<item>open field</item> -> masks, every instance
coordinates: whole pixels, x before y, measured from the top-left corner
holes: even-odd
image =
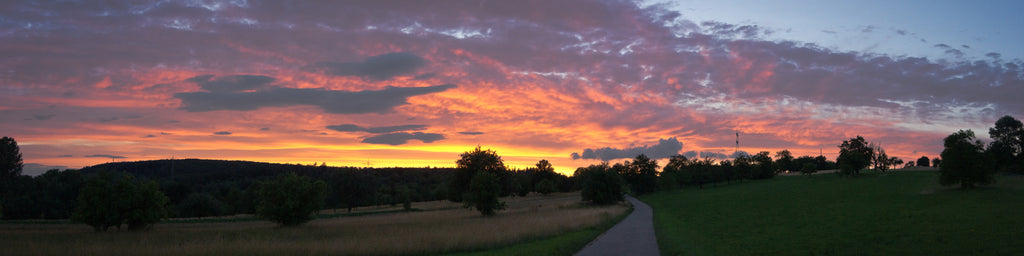
[[[592,207],[581,205],[578,192],[548,196],[531,196],[523,198],[505,198],[510,208],[492,217],[483,217],[475,210],[462,208],[460,204],[445,202],[429,202],[412,205],[422,211],[406,212],[392,212],[387,208],[365,208],[361,211],[383,211],[387,213],[319,219],[300,227],[280,228],[268,221],[210,221],[162,223],[149,232],[120,232],[94,233],[90,227],[81,224],[13,223],[0,223],[0,243],[5,255],[106,255],[114,254],[151,255],[373,255],[400,254],[429,254],[478,251],[494,249],[500,251],[504,247],[525,242],[526,250],[547,249],[574,252],[598,235],[623,216],[630,208],[624,204],[605,207]]]
[[[855,178],[844,178],[831,174],[785,177],[702,189],[686,189],[657,193],[639,198],[654,207],[655,226],[662,255],[1024,255],[1024,247],[1020,247],[1024,234],[1024,175],[997,175],[997,185],[967,192],[955,187],[940,187],[937,182],[937,171],[901,171],[885,173],[871,173]]]

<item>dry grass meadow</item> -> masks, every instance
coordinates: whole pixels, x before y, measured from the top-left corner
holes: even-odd
[[[475,210],[462,208],[460,204],[440,201],[412,204],[422,211],[394,212],[395,208],[366,207],[358,210],[365,212],[388,212],[367,215],[317,219],[303,226],[283,228],[266,221],[224,221],[157,224],[153,230],[145,232],[118,232],[96,233],[88,226],[81,224],[33,223],[0,223],[0,246],[4,255],[363,255],[436,254],[490,249],[525,241],[553,236],[602,224],[627,212],[629,205],[623,204],[604,207],[592,207],[581,204],[578,192],[545,196],[533,195],[523,198],[505,198],[509,208],[492,217],[483,217]]]

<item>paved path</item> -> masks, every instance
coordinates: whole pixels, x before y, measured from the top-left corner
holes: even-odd
[[[660,254],[658,247],[653,225],[653,211],[648,205],[632,197],[627,195],[626,198],[633,206],[633,212],[628,216],[589,244],[574,255],[579,256],[620,255],[641,256],[655,256]]]

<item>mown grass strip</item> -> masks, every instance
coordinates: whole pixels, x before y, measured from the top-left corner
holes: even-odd
[[[854,178],[845,178],[834,175],[817,175],[809,177],[778,177],[772,180],[749,182],[702,189],[684,189],[653,194],[639,198],[654,207],[656,232],[663,255],[1024,255],[1024,247],[1018,246],[1024,234],[1024,220],[1021,215],[1024,204],[1024,177],[1002,174],[995,186],[969,191],[937,186],[936,171],[876,173]]]

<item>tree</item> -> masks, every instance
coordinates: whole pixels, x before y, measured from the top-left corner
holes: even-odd
[[[664,184],[662,187],[669,189],[682,185],[688,184],[690,180],[689,174],[686,170],[689,160],[683,155],[678,154],[671,157],[659,175]]]
[[[18,144],[13,138],[7,137],[2,137],[0,140],[0,178],[6,180],[21,175],[23,167],[22,156]]]
[[[796,171],[800,167],[795,166],[794,162],[794,158],[789,150],[782,150],[775,153],[775,158],[776,172],[780,173],[788,171]]]
[[[257,195],[256,215],[284,226],[294,226],[303,224],[313,219],[314,212],[319,210],[325,201],[327,185],[322,181],[313,181],[310,177],[300,176],[294,173],[288,173],[270,181],[260,183]]]
[[[535,166],[537,167],[537,171],[540,172],[554,172],[554,169],[552,165],[547,160],[543,159],[541,159]]]
[[[863,137],[859,136],[843,142],[839,147],[840,149],[840,154],[837,160],[840,168],[840,174],[847,175],[857,175],[863,169],[869,165],[874,155],[874,151],[868,144]]]
[[[462,196],[467,190],[471,179],[479,172],[488,172],[495,176],[499,179],[499,184],[503,185],[510,181],[506,179],[508,177],[507,170],[500,156],[493,150],[482,150],[478,145],[473,151],[468,151],[460,154],[460,159],[456,161],[457,165],[454,175],[449,183],[448,192],[448,200],[455,202],[462,202]],[[503,189],[500,193],[510,192]]]
[[[499,201],[499,197],[502,187],[499,178],[490,172],[478,172],[471,180],[467,191],[463,197],[465,200],[465,207],[475,207],[483,216],[490,216],[494,215],[495,211],[504,209],[506,205],[504,202]]]
[[[813,163],[804,163],[800,170],[801,173],[806,175],[810,175],[816,172],[816,165]]]
[[[922,156],[916,161],[917,165],[917,166],[924,167],[929,167],[930,165],[930,159],[926,156]]]
[[[892,168],[897,168],[903,165],[904,163],[905,162],[901,159],[896,157],[891,157],[889,160],[889,164],[893,165],[892,166]]]
[[[910,161],[905,163],[904,168],[908,168],[915,167],[915,163],[917,162],[913,161]]]
[[[961,187],[965,189],[973,188],[979,185],[991,184],[994,180],[993,177],[994,171],[989,165],[985,158],[984,145],[980,140],[976,140],[973,131],[969,130],[961,130],[950,135],[944,139],[944,149],[941,154],[941,158],[945,160],[939,167],[940,173],[940,184],[948,186],[953,184],[960,183]]]
[[[875,169],[884,172],[892,165],[891,158],[885,153],[884,149],[878,146],[873,150],[876,152],[872,162],[874,163]]]
[[[573,177],[579,177],[583,179],[583,183],[581,195],[583,201],[588,201],[596,205],[606,205],[616,203],[624,200],[623,193],[623,188],[624,182],[617,172],[608,167],[608,163],[603,163],[599,165],[591,165],[585,168],[579,168]]]
[[[939,168],[941,163],[942,163],[942,159],[940,158],[936,158],[932,159],[932,167]]]
[[[630,185],[632,191],[637,194],[646,194],[656,191],[657,187],[657,174],[658,165],[656,161],[647,157],[645,154],[638,155],[632,162],[627,161],[624,166],[625,168],[620,169],[620,175],[625,178],[626,182]]]
[[[772,169],[773,162],[770,156],[770,152],[766,151],[762,151],[751,157],[751,158],[754,163],[753,169],[751,175],[751,179],[767,179],[775,177],[775,173]]]
[[[993,159],[997,171],[1024,172],[1024,154],[1021,153],[1024,151],[1024,124],[1020,121],[1010,116],[1004,116],[995,123],[995,127],[989,129],[989,135],[993,140],[986,151]]]
[[[128,230],[145,230],[150,228],[152,224],[165,217],[167,213],[165,208],[168,198],[160,191],[156,182],[147,182],[135,181],[132,175],[123,173],[118,177],[106,172],[102,172],[96,176],[87,179],[79,194],[77,207],[72,216],[72,221],[84,223],[91,226],[97,231],[106,231],[111,227],[115,226],[120,230],[121,225],[127,224]]]

